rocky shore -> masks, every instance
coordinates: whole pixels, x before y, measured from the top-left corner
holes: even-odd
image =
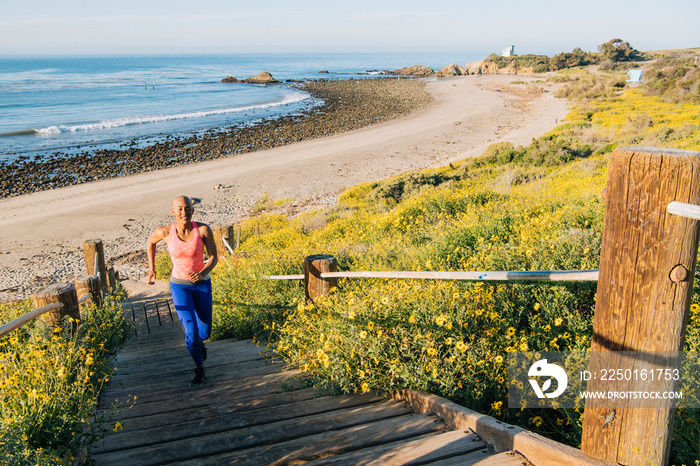
[[[55,154],[49,157],[20,160],[0,165],[0,197],[5,198],[50,189],[204,161],[256,151],[353,130],[405,116],[415,110],[427,107],[433,99],[421,80],[407,78],[372,79],[310,82],[296,85],[323,101],[323,105],[300,115],[265,121],[252,125],[213,129],[202,135],[179,138],[170,136],[163,141],[144,148],[133,147],[123,150],[106,150],[69,156]],[[126,145],[136,146],[135,141]]]
[[[333,81],[308,84],[308,90],[326,98],[326,106],[304,116],[251,128],[226,128],[190,143],[170,139],[170,147],[181,147],[181,153],[161,145],[143,157],[162,151],[182,166],[155,171],[156,160],[148,160],[141,165],[127,158],[139,151],[114,151],[111,156],[129,160],[130,170],[145,172],[134,176],[116,176],[103,182],[78,184],[60,189],[48,189],[25,196],[17,195],[0,199],[4,219],[0,245],[0,302],[26,298],[45,284],[71,282],[85,271],[81,244],[85,239],[102,238],[106,255],[120,275],[132,283],[145,277],[144,243],[155,227],[169,223],[169,201],[182,193],[198,199],[196,220],[212,225],[237,223],[251,215],[262,198],[293,200],[281,210],[287,215],[335,204],[338,194],[348,187],[408,171],[443,166],[452,161],[479,154],[492,143],[506,141],[521,145],[552,129],[568,112],[566,103],[554,98],[555,84],[532,86],[512,83],[511,76],[483,77],[426,81],[402,78],[376,81]],[[86,156],[94,176],[123,165],[103,153],[101,162]],[[253,153],[254,147],[243,147],[243,140],[257,140],[257,147],[281,146]],[[425,110],[378,125],[371,124],[427,106]],[[357,128],[362,129],[330,137],[325,135]],[[73,166],[63,168],[76,179]],[[294,145],[286,142],[305,138],[309,139]],[[21,186],[21,179],[15,175],[14,184]],[[544,85],[548,92],[534,92]],[[185,164],[207,158],[216,160]],[[538,78],[521,78],[536,83]],[[158,162],[167,167],[168,159]],[[75,166],[88,162],[72,161]],[[240,155],[227,157],[229,151]]]

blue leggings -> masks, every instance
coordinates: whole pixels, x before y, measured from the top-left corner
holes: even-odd
[[[170,282],[171,295],[180,321],[185,332],[185,344],[197,367],[203,363],[201,352],[201,342],[209,338],[211,334],[212,314],[212,294],[211,279],[187,285]]]

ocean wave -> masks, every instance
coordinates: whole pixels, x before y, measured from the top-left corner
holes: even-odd
[[[127,126],[152,123],[199,118],[219,115],[248,112],[267,109],[296,103],[310,98],[311,94],[301,91],[295,91],[274,102],[227,108],[164,115],[142,116],[119,118],[92,123],[71,125],[56,125],[40,128],[22,130],[0,134],[0,137],[34,134],[43,135],[52,135],[67,132],[78,132],[111,129]]]
[[[38,130],[32,129],[24,129],[26,130],[21,130],[3,133],[0,133],[0,137],[8,137],[25,135],[29,135],[36,134]]]

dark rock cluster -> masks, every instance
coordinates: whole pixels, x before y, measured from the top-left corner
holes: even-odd
[[[162,141],[147,147],[136,147],[135,143],[125,143],[125,150],[102,150],[71,155],[57,153],[48,157],[20,158],[11,163],[0,163],[0,197],[9,197],[43,190],[139,173],[261,150],[352,130],[404,116],[415,110],[424,108],[433,100],[421,80],[403,78],[369,79],[308,82],[298,86],[326,103],[321,106],[299,115],[263,121],[257,124],[212,129],[204,134],[179,138],[171,136]]]
[[[265,71],[256,76],[248,78],[244,80],[240,80],[235,77],[228,76],[220,81],[223,83],[238,83],[261,84],[277,84],[281,82],[277,80],[269,73]]]

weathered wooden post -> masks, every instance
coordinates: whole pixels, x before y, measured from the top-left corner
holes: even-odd
[[[107,270],[109,289],[113,290],[116,289],[117,275],[117,274],[113,266],[110,266]]]
[[[105,264],[104,250],[102,240],[98,239],[93,240],[87,240],[83,242],[83,249],[86,265],[86,273],[89,275],[97,275],[99,271],[100,289],[106,289],[108,279]],[[95,265],[96,253],[98,263]]]
[[[74,283],[76,289],[77,299],[79,300],[90,293],[92,297],[83,303],[87,306],[91,303],[99,307],[102,303],[101,291],[99,285],[99,278],[95,275],[84,275],[77,278]]]
[[[218,253],[221,256],[223,256],[230,253],[229,246],[230,247],[232,242],[233,236],[233,225],[218,225],[215,230],[215,241]],[[229,247],[226,247],[227,243]]]
[[[83,275],[75,279],[75,289],[79,300],[89,293],[93,296],[88,302],[88,305],[90,302],[96,306],[102,306],[102,291],[100,288],[100,278],[96,275]]]
[[[606,197],[605,216],[591,351],[639,351],[653,358],[654,352],[677,352],[683,348],[685,326],[688,320],[700,226],[700,222],[667,213],[667,206],[672,200],[700,205],[700,152],[642,147],[624,147],[614,151],[610,158]],[[661,408],[629,408],[606,409],[588,399],[584,414],[582,450],[589,455],[626,464],[668,464],[674,412],[672,402]],[[587,391],[606,391],[606,382],[599,379],[589,380]]]
[[[50,311],[46,314],[46,319],[50,325],[55,327],[60,326],[62,318],[67,315],[76,320],[71,327],[75,330],[80,319],[80,315],[77,295],[75,286],[71,284],[64,284],[56,284],[45,287],[39,290],[33,297],[35,308],[39,308],[51,304],[60,302],[64,305],[60,310]]]
[[[331,255],[312,255],[305,257],[304,262],[305,292],[307,298],[313,302],[329,293],[331,288],[335,287],[337,282],[337,278],[321,278],[320,274],[326,272],[337,272],[337,260]]]
[[[241,225],[239,224],[237,225],[236,226],[236,250],[240,249],[241,233]]]

